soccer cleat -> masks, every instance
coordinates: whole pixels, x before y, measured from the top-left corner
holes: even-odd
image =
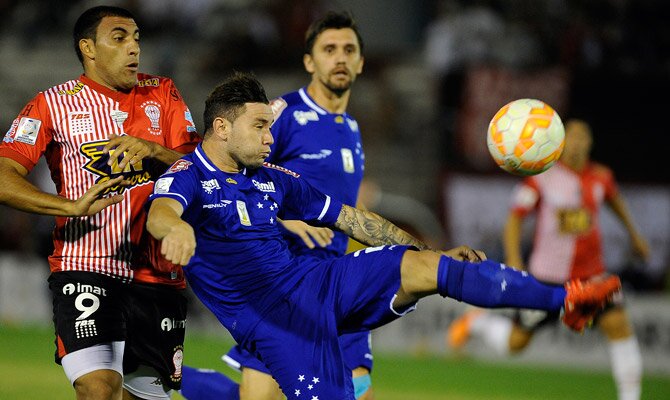
[[[483,310],[475,309],[466,312],[455,320],[449,327],[447,333],[447,343],[450,348],[457,350],[463,348],[469,339],[472,322],[483,313]]]
[[[568,281],[565,285],[566,293],[562,318],[563,323],[575,331],[580,332],[592,324],[595,317],[612,299],[614,295],[621,290],[621,284],[620,279],[616,276],[610,276],[601,280],[583,281],[576,279]]]

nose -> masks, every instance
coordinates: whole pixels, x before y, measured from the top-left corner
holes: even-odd
[[[263,143],[266,144],[270,145],[274,143],[274,139],[272,134],[270,130],[268,129],[267,129],[263,137]]]
[[[128,51],[130,55],[139,55],[140,53],[140,49],[139,42],[135,40],[131,40],[129,46]]]

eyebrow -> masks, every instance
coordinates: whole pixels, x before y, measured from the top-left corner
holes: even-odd
[[[125,34],[128,34],[129,32],[128,30],[122,27],[115,27],[110,31],[113,33],[116,31],[120,31]],[[139,28],[138,28],[134,31],[133,35],[135,34],[139,34]]]

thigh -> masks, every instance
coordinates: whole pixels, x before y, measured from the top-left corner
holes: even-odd
[[[254,355],[239,345],[235,345],[221,358],[227,365],[236,370],[241,372],[245,369],[252,369],[266,374],[270,374],[266,366]]]
[[[182,374],[183,349],[186,319],[187,301],[183,294],[183,290],[165,286],[140,284],[131,284],[128,315],[128,333],[124,358],[124,373],[128,375],[140,371],[141,380],[149,380],[152,374],[154,382],[158,377],[163,386],[173,389],[180,389]],[[150,367],[152,369],[140,368],[140,366]]]
[[[56,348],[55,361],[60,364],[63,357],[71,353],[98,345],[124,341],[126,336],[125,311],[125,302],[128,286],[120,281],[97,273],[81,272],[56,272],[49,277],[49,287],[53,296],[53,318],[56,336]]]
[[[334,260],[326,284],[336,291],[333,307],[338,321],[338,326],[340,333],[350,333],[373,329],[392,321],[414,309],[414,303],[400,310],[393,309],[392,304],[393,300],[401,286],[400,267],[403,256],[410,247],[404,246],[382,246],[358,251]]]
[[[310,398],[341,400],[350,400],[354,398],[351,370],[345,366],[340,346],[334,313],[324,305],[295,303],[286,301],[277,305],[271,314],[265,317],[255,328],[249,341],[249,348],[263,361],[288,398]]]

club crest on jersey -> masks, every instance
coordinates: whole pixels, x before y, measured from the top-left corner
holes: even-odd
[[[275,187],[273,182],[259,182],[255,180],[252,180],[253,185],[260,191],[265,192],[269,192],[273,193],[276,192]]]
[[[208,194],[212,194],[215,188],[216,190],[220,189],[220,185],[216,179],[212,179],[205,181],[201,181],[202,187],[205,191]]]
[[[150,122],[150,126],[147,129],[151,135],[159,135],[162,133],[160,125],[161,109],[161,105],[154,101],[149,100],[145,102],[140,106],[144,111]]]
[[[180,382],[182,378],[183,351],[183,346],[179,345],[174,348],[174,353],[172,358],[174,369],[174,373],[170,375],[170,379],[174,382]]]
[[[108,155],[102,152],[109,140],[102,140],[82,144],[79,151],[90,160],[82,167],[86,170],[98,176],[96,183],[106,181],[117,175],[123,174],[125,180],[131,183],[126,186],[118,185],[108,188],[102,195],[115,192],[121,194],[126,190],[135,186],[146,184],[151,182],[151,174],[144,169],[143,160],[132,164],[127,164],[122,170],[119,166],[119,162],[126,156],[125,151],[110,167],[107,163],[110,155],[114,154],[115,150],[110,150]]]
[[[318,121],[319,119],[317,112],[312,110],[313,111],[304,111],[296,110],[293,114],[294,119],[301,125],[305,125],[310,121]]]

